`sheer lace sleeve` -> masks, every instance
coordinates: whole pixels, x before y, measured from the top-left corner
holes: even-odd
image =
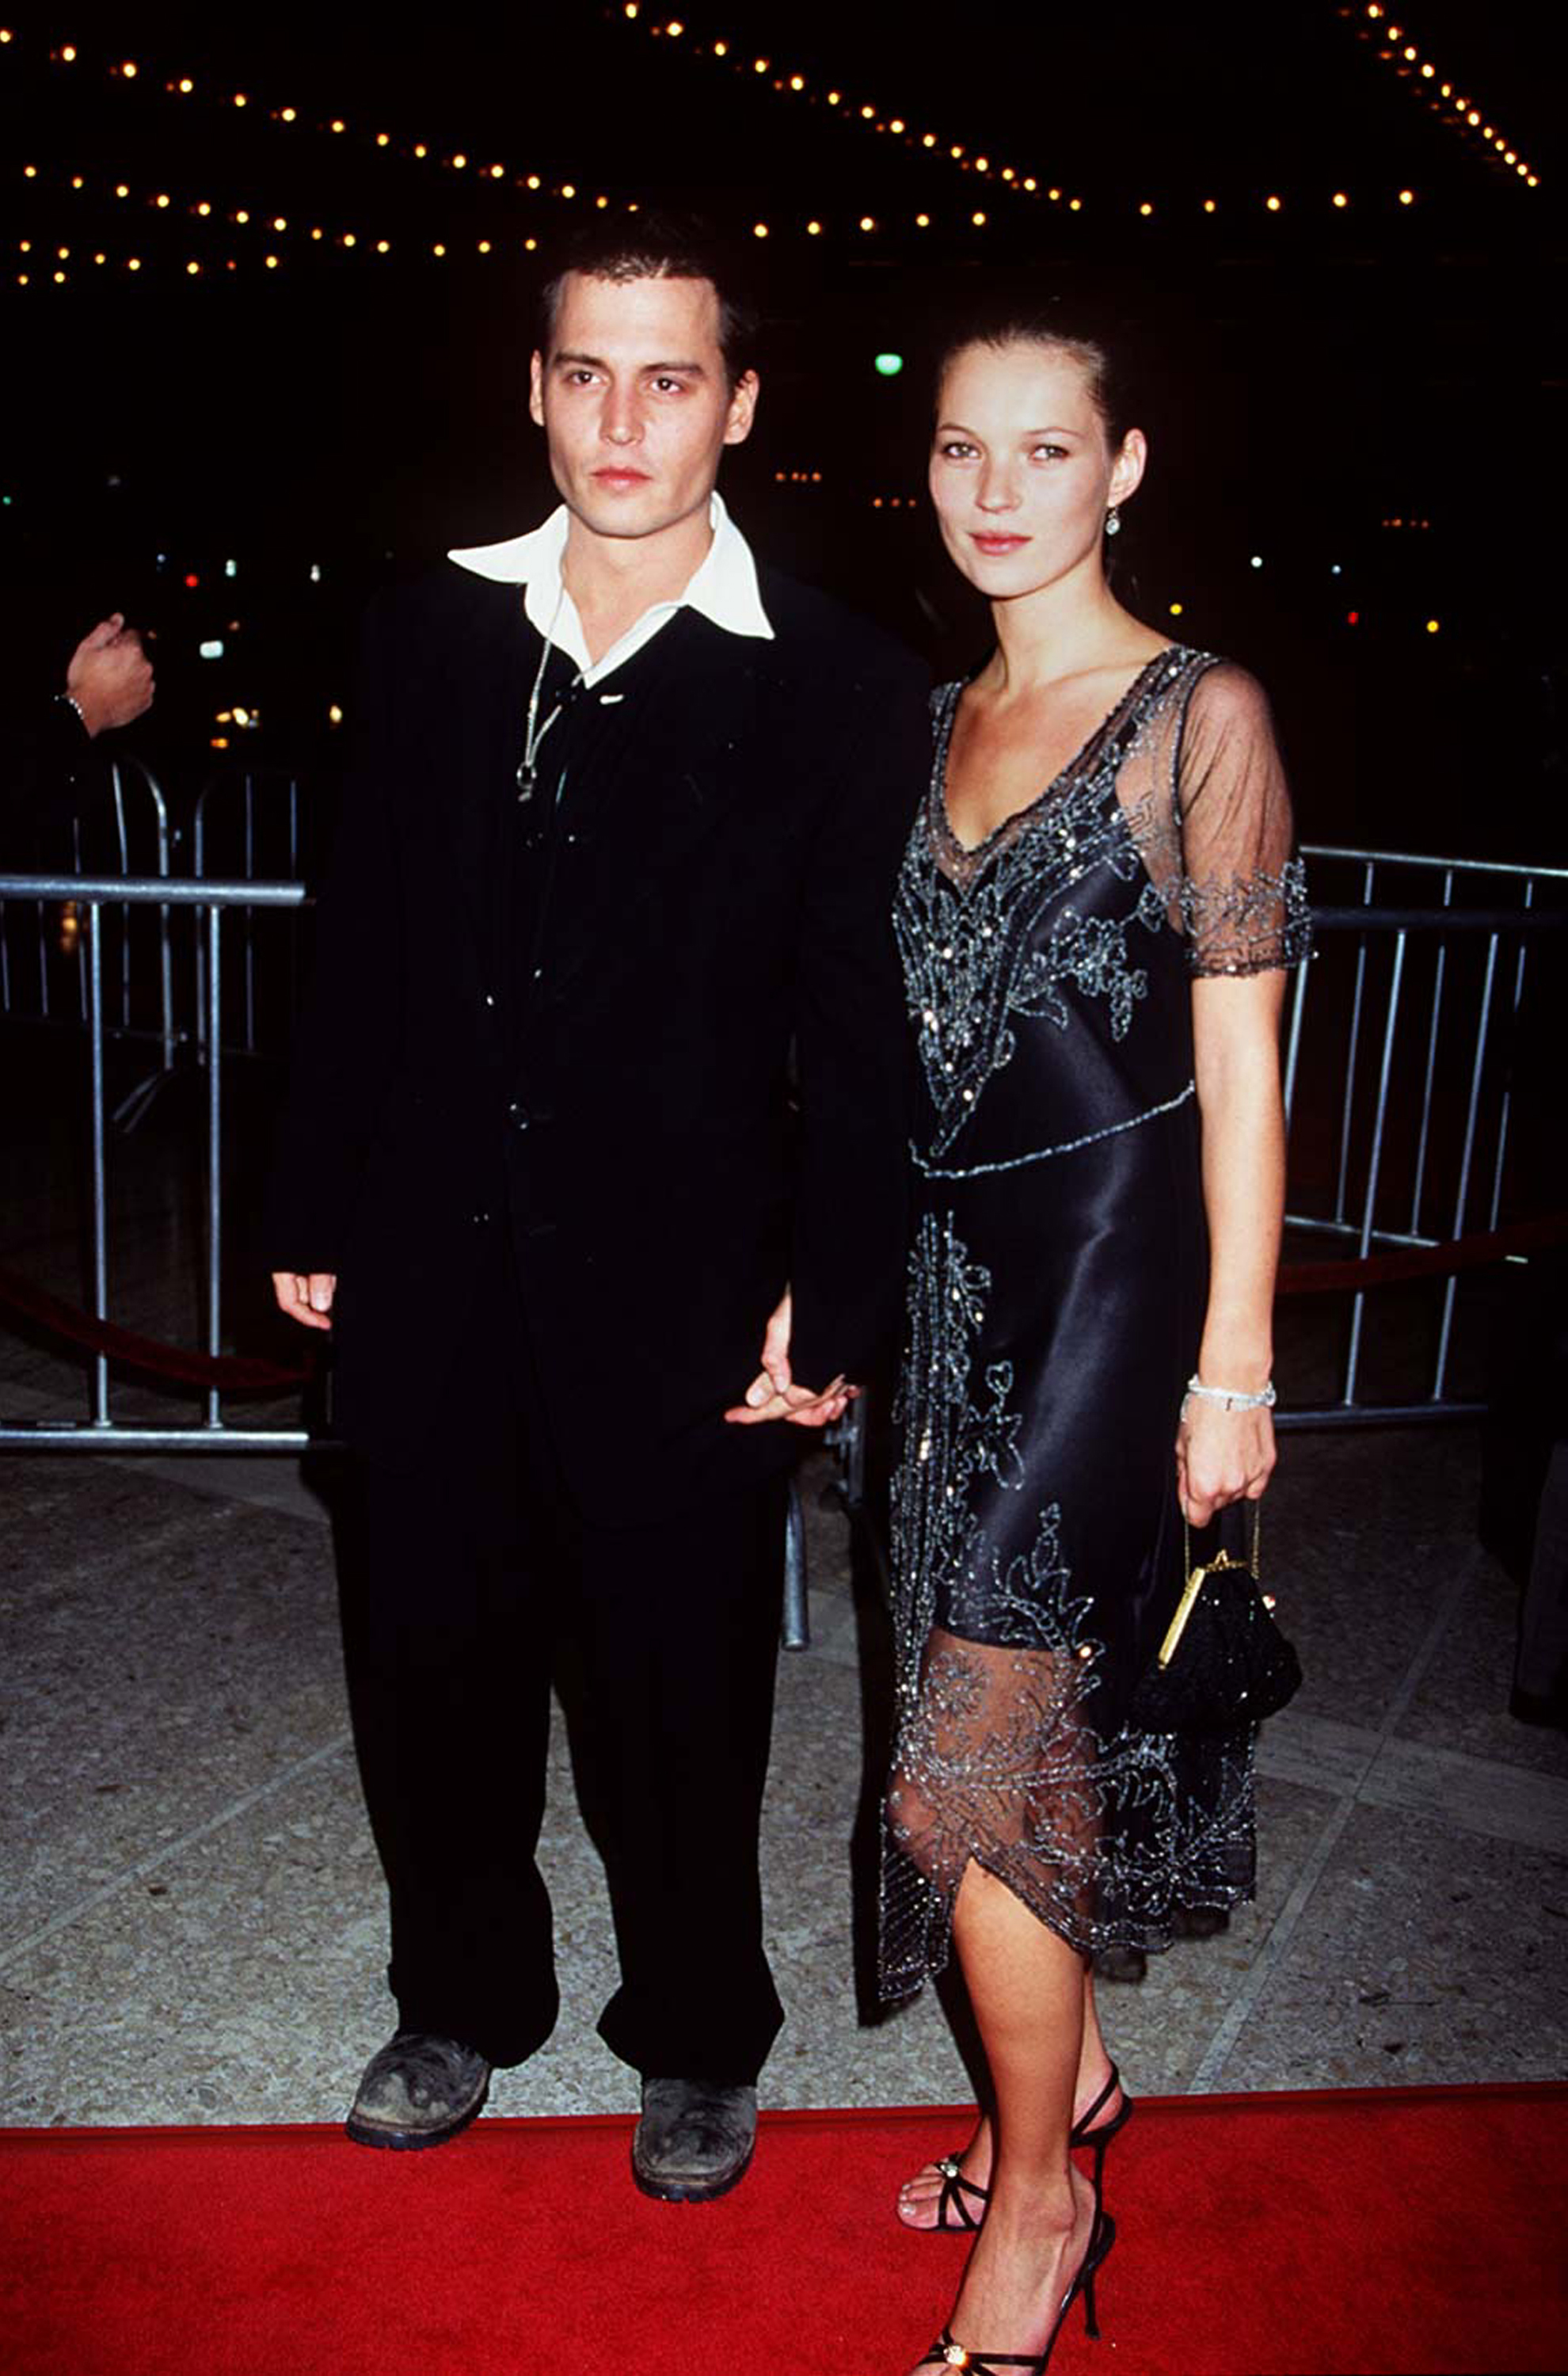
[[[1173,907],[1188,942],[1190,968],[1196,975],[1244,975],[1295,965],[1310,952],[1310,923],[1303,867],[1293,854],[1290,802],[1265,695],[1254,677],[1232,663],[1221,662],[1204,671],[1190,693],[1177,746],[1174,788],[1182,846]]]

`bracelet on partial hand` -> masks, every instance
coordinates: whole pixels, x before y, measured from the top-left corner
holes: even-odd
[[[90,733],[82,706],[75,695],[68,691],[62,691],[53,697],[57,702],[65,706],[74,711],[85,732]]]
[[[1242,1410],[1260,1408],[1273,1409],[1277,1400],[1276,1387],[1270,1380],[1260,1392],[1246,1392],[1205,1384],[1194,1372],[1188,1380],[1183,1401],[1192,1396],[1221,1404],[1228,1410]]]

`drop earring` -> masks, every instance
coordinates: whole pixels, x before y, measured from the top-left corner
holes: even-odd
[[[1122,526],[1119,509],[1116,505],[1111,505],[1107,512],[1104,524],[1104,532],[1109,538],[1119,533]]]

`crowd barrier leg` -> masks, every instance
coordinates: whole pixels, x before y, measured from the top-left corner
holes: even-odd
[[[803,1651],[810,1646],[804,1521],[798,1483],[792,1476],[789,1487],[786,1523],[782,1646],[789,1651]]]

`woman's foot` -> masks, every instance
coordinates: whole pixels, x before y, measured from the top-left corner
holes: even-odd
[[[992,2156],[990,2121],[983,2114],[961,2156],[926,2165],[900,2189],[897,2214],[905,2226],[929,2232],[939,2228],[956,2233],[979,2227],[985,2214]]]
[[[1093,2185],[1075,2168],[1070,2168],[1071,2196],[1042,2206],[994,2207],[974,2245],[946,2333],[976,2357],[1044,2355],[1051,2341],[1067,2297],[1095,2243],[1098,2213]]]
[[[989,2120],[983,2113],[962,2153],[954,2158],[958,2179],[951,2178],[950,2167],[937,2161],[927,2165],[900,2189],[897,2214],[905,2226],[928,2232],[940,2228],[951,2232],[966,2232],[966,2219],[977,2228],[985,2216],[993,2151]],[[1091,2077],[1080,2071],[1074,2108],[1075,2129],[1102,2093],[1112,2073],[1109,2059]],[[1123,2108],[1123,2095],[1119,2084],[1096,2109],[1094,2125],[1082,2143],[1116,2121]]]

